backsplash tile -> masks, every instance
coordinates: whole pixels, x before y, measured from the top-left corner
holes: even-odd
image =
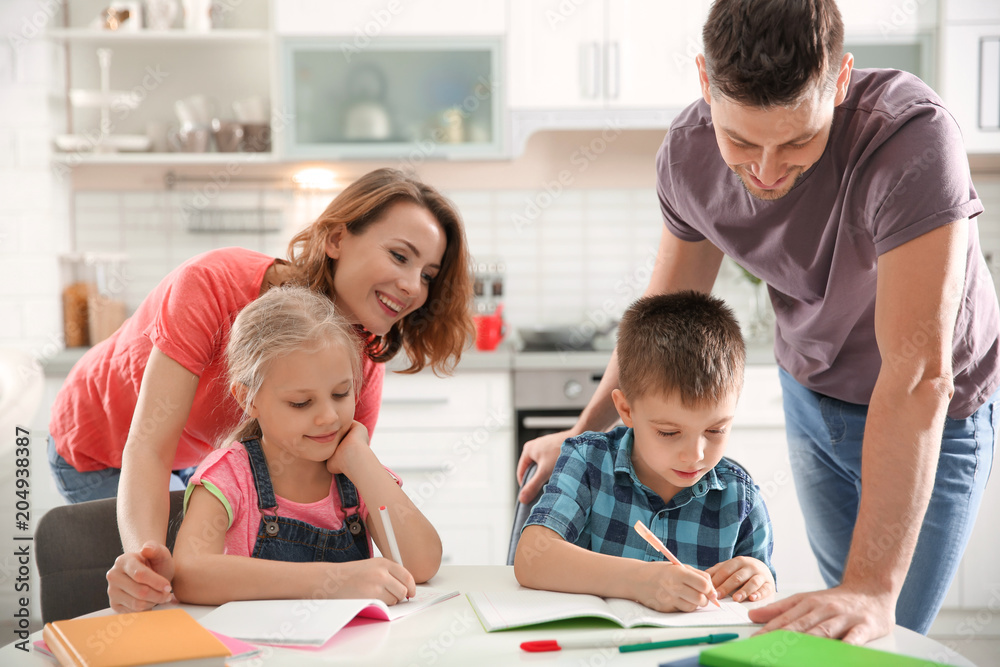
[[[546,190],[468,191],[445,192],[459,208],[465,221],[472,256],[505,262],[505,317],[513,327],[532,324],[599,323],[619,315],[647,287],[662,229],[655,190],[648,188],[624,189],[567,189],[549,194]],[[322,212],[330,201],[330,194],[275,190],[213,192],[210,188],[123,193],[82,191],[74,196],[78,250],[126,252],[129,257],[124,272],[128,278],[123,296],[130,311],[172,269],[190,257],[213,248],[238,245],[284,258],[289,239]],[[220,210],[279,209],[282,223],[280,232],[192,232],[192,213]],[[994,276],[1000,279],[1000,175],[983,174],[976,177],[976,187],[988,211],[978,220],[985,253],[993,258]],[[743,323],[750,317],[753,291],[734,264],[725,261],[715,292],[730,303]]]

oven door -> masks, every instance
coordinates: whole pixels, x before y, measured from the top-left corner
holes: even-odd
[[[517,457],[519,459],[525,443],[531,440],[541,436],[566,430],[574,426],[580,413],[579,409],[526,409],[518,410],[516,414],[517,424],[516,438],[518,446]]]

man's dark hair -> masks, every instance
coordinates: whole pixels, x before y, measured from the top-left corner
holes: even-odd
[[[816,81],[830,90],[835,86],[843,53],[843,23],[835,0],[715,0],[703,29],[704,52],[711,91],[741,105],[766,108],[795,105]]]
[[[722,300],[697,291],[683,291],[676,293],[643,297],[627,308],[620,323],[617,344],[620,389],[630,401],[646,395],[670,395],[676,391],[684,405],[694,406],[718,403],[727,396],[742,390],[745,362],[745,345],[739,325],[732,311]]]

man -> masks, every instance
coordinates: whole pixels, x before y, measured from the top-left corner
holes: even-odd
[[[834,0],[715,0],[703,32],[705,53],[697,59],[703,98],[685,109],[673,123],[657,156],[658,190],[665,226],[647,294],[693,289],[710,292],[724,253],[767,282],[777,317],[775,351],[781,374],[790,457],[811,545],[829,590],[792,596],[751,613],[768,630],[780,627],[862,643],[890,632],[894,622],[926,634],[950,585],[971,532],[993,458],[1000,380],[1000,319],[995,291],[982,257],[973,218],[983,210],[972,185],[958,127],[933,91],[913,76],[892,70],[853,70],[853,57],[843,53],[843,25]],[[521,491],[529,499],[550,472],[562,440],[585,430],[602,430],[615,420],[610,394],[617,385],[617,356],[613,356],[600,387],[572,430],[527,442],[517,474],[537,460],[542,473]]]

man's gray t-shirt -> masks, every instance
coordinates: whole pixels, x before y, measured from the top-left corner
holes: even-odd
[[[851,403],[868,405],[882,361],[875,338],[874,319],[877,258],[882,254],[942,225],[978,215],[984,210],[973,187],[959,127],[936,94],[917,77],[893,70],[854,70],[845,101],[835,109],[830,138],[822,157],[801,176],[790,192],[776,201],[755,200],[721,158],[708,106],[702,99],[686,108],[672,124],[657,157],[659,199],[666,226],[679,239],[694,242],[706,239],[768,284],[777,319],[775,352],[778,363],[808,389]],[[955,393],[947,413],[956,419],[970,416],[1000,385],[1000,318],[995,290],[980,249],[977,225],[970,221],[965,286],[954,337],[953,362]],[[917,331],[911,344],[916,348],[927,332]]]

